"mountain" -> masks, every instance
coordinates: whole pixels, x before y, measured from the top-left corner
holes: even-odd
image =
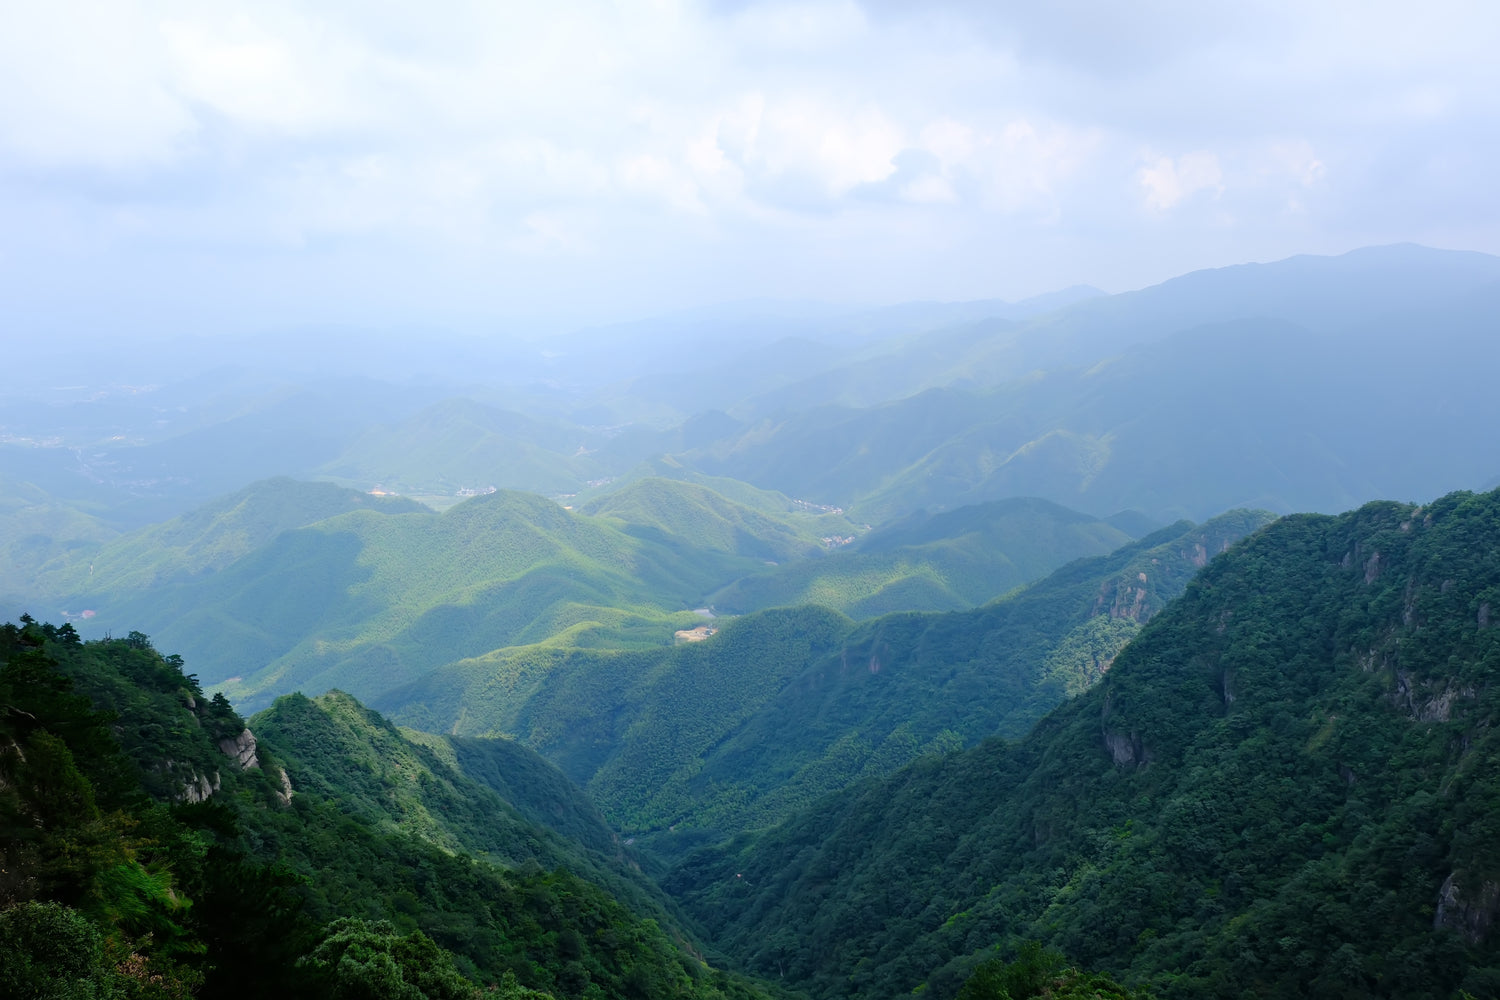
[[[118,584],[95,575],[93,589],[58,600],[95,609],[91,629],[123,629],[132,619],[155,632],[163,643],[193,658],[204,677],[243,695],[342,686],[364,695],[406,682],[426,669],[502,647],[540,642],[565,635],[572,644],[661,645],[694,618],[687,611],[706,593],[759,564],[754,560],[634,537],[607,522],[574,514],[539,496],[504,491],[471,499],[441,514],[405,501],[386,502],[329,486],[297,487],[272,483],[250,492],[261,500],[228,501],[159,533],[158,540],[194,539],[194,524],[225,529],[205,535],[228,552],[244,539],[230,528],[270,494],[301,492],[356,509],[281,532],[223,567],[191,578],[173,575],[146,590],[125,586],[140,573],[154,574],[180,556],[150,556],[151,534],[120,546],[121,555],[142,554],[140,570],[123,561]]]
[[[1500,983],[1500,937],[1493,932],[1500,879],[1497,701],[1500,636],[1492,622],[1500,592],[1500,493],[1458,493],[1424,506],[1379,501],[1342,516],[1300,515],[1281,519],[1214,560],[1122,650],[1101,682],[1054,711],[1016,743],[995,739],[957,755],[935,756],[825,799],[779,827],[697,853],[663,883],[724,947],[754,970],[772,971],[816,996],[903,996],[915,988],[946,997],[996,946],[1032,938],[1055,946],[1086,968],[1109,969],[1171,997],[1312,995],[1414,997],[1493,994]]]
[[[222,697],[208,699],[177,658],[161,658],[143,634],[82,644],[69,625],[58,629],[28,620],[0,628],[0,804],[0,985],[7,996],[390,996],[455,999],[480,996],[480,983],[509,1000],[658,996],[747,999],[765,995],[755,984],[708,966],[653,887],[629,865],[528,820],[491,790],[467,778],[344,695],[285,699],[247,724]],[[547,766],[533,759],[524,771],[540,775]]]
[[[1433,310],[1471,297],[1500,280],[1500,257],[1401,245],[1366,248],[1335,257],[1302,256],[1267,264],[1251,264],[1194,272],[1136,292],[1057,300],[1054,308],[1031,312],[998,309],[948,312],[946,322],[903,330],[846,356],[843,364],[831,365],[774,389],[715,404],[748,419],[762,419],[822,405],[868,407],[901,399],[937,387],[988,389],[1038,372],[1088,367],[1100,361],[1193,328],[1243,321],[1292,324],[1325,336],[1358,338],[1363,328],[1385,324],[1394,317],[1421,326]]]
[[[957,610],[982,604],[1021,585],[1036,580],[1073,559],[1106,554],[1129,542],[1132,536],[1114,526],[1040,499],[1019,498],[969,506],[936,514],[918,513],[857,540],[853,535],[832,538],[834,544],[846,545],[822,560],[802,562],[744,578],[713,594],[711,604],[721,613],[742,613],[761,608],[809,603],[834,608],[858,620],[901,611]]]
[[[671,856],[707,839],[775,822],[814,798],[868,775],[885,774],[928,752],[971,744],[997,732],[1018,736],[1065,695],[1093,683],[1136,629],[1182,588],[1212,555],[1267,521],[1267,515],[1239,512],[1197,526],[1178,524],[1106,556],[1076,561],[1044,580],[977,610],[956,613],[891,615],[860,623],[818,606],[774,609],[727,621],[708,640],[662,649],[602,650],[550,647],[509,650],[442,668],[382,695],[375,704],[401,721],[431,731],[510,735],[547,757],[589,792],[613,825],[659,853]]]
[[[378,497],[324,483],[312,483],[281,477],[260,481],[163,523],[140,529],[105,544],[82,548],[66,561],[53,561],[35,584],[44,593],[81,593],[118,598],[162,586],[191,581],[218,572],[285,532],[351,511],[366,509],[387,513],[409,513],[427,510],[412,501],[394,497]]]
[[[653,477],[631,481],[620,489],[577,507],[582,514],[614,520],[625,532],[642,537],[674,538],[698,548],[767,561],[786,561],[821,556],[827,546],[819,538],[819,531],[853,530],[851,525],[836,518],[816,518],[809,512],[790,510],[778,513],[745,506],[703,485]]]
[[[94,549],[115,537],[119,532],[78,506],[62,502],[29,483],[0,477],[0,596],[35,594],[37,579],[47,566]]]
[[[462,852],[512,870],[537,865],[550,869],[564,867],[663,924],[672,924],[658,889],[640,874],[637,862],[604,825],[597,810],[573,784],[534,753],[506,740],[465,740],[460,746],[426,734],[404,733],[348,695],[335,690],[312,700],[300,695],[286,695],[248,721],[258,738],[274,748],[299,794],[320,796],[379,829],[408,836],[451,853]],[[502,763],[512,770],[503,778],[495,769]],[[490,779],[473,778],[470,769]]]
[[[1413,497],[1486,482],[1495,472],[1481,450],[1427,447],[1460,423],[1486,424],[1500,417],[1500,407],[1481,374],[1500,364],[1500,351],[1490,333],[1500,312],[1500,290],[1435,303],[1422,315],[1390,314],[1358,327],[1321,331],[1275,319],[1245,319],[1188,329],[1079,368],[1040,372],[990,389],[940,388],[871,408],[820,407],[763,419],[736,436],[678,457],[687,466],[849,510],[852,517],[877,523],[920,509],[940,509],[1018,495],[1038,496],[1077,509],[1101,513],[1133,508],[1155,518],[1198,517],[1234,506],[1333,511],[1379,496]],[[1374,406],[1372,386],[1401,386],[1401,406]],[[1401,346],[1419,330],[1424,342],[1419,350]]]

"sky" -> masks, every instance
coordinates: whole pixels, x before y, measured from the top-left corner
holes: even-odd
[[[808,2],[394,2],[383,0],[0,3],[0,335],[19,338],[244,333],[326,323],[523,334],[762,298],[857,304],[1025,297],[1084,282],[1113,292],[1144,286],[1193,269],[1402,241],[1500,254],[1500,6],[1490,2],[1249,2],[1062,0],[1048,4],[823,0]]]

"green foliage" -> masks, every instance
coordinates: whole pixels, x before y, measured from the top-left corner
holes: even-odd
[[[243,723],[223,698],[208,699],[175,658],[161,658],[145,635],[81,644],[71,632],[25,620],[0,627],[0,917],[7,931],[0,943],[5,995],[180,998],[191,995],[295,998],[319,996],[473,996],[473,982],[500,984],[517,998],[752,997],[755,986],[703,965],[655,889],[618,851],[609,857],[525,821],[514,809],[345,696],[287,699],[260,721],[256,760],[242,770],[235,761],[241,745],[216,746],[219,731],[243,735]],[[214,782],[190,784],[208,800],[186,804],[188,783],[152,784],[164,773],[204,778],[213,763]],[[166,755],[185,752],[191,769],[174,772]],[[290,771],[293,795],[286,799],[283,773]]]
[[[1018,736],[1072,688],[1095,681],[1135,629],[1184,587],[1199,564],[1266,520],[1266,514],[1229,514],[1196,528],[1182,523],[1107,556],[1075,562],[1041,582],[981,608],[952,614],[894,615],[855,625],[839,614],[816,608],[777,609],[732,620],[706,642],[647,652],[532,651],[472,662],[392,693],[383,703],[409,722],[435,730],[507,733],[542,753],[586,787],[613,823],[655,850],[670,854],[719,835],[773,823],[824,794],[866,777],[887,774],[917,757],[975,743],[996,732]]]
[[[1107,524],[1039,499],[1014,499],[970,506],[936,515],[919,515],[883,528],[849,548],[836,551],[823,560],[798,563],[741,579],[713,596],[714,607],[734,614],[771,606],[810,603],[835,608],[859,620],[902,611],[958,610],[978,605],[1042,577],[1073,559],[1109,554],[1131,540],[1126,533]]]
[[[33,485],[0,475],[0,595],[37,594],[37,579],[54,567],[86,555],[115,538],[117,531],[79,507],[59,500]]]
[[[28,901],[0,910],[0,995],[17,1000],[112,1000],[128,996],[126,985],[109,960],[99,928],[78,913],[55,902]]]
[[[1032,938],[1165,997],[1334,996],[1438,997],[1489,992],[1500,973],[1500,941],[1487,927],[1500,866],[1497,836],[1500,633],[1488,622],[1500,589],[1500,493],[1453,495],[1421,508],[1381,502],[1336,518],[1306,515],[1282,519],[1207,566],[1179,599],[1149,621],[1097,685],[1050,714],[1017,744],[993,740],[956,756],[919,762],[888,778],[854,787],[781,826],[690,857],[664,883],[722,946],[762,973],[781,972],[816,996],[894,995],[924,981],[935,997],[955,995],[987,943]]]
[[[957,1000],[1031,1000],[1036,997],[1051,1000],[1150,1000],[1151,995],[1147,990],[1129,990],[1105,975],[1085,973],[1065,966],[1065,960],[1061,953],[1046,950],[1039,942],[1031,941],[1022,944],[1018,959],[1008,963],[997,957],[980,964],[959,989]]]
[[[359,509],[282,532],[214,573],[109,597],[113,585],[100,579],[97,627],[143,622],[164,645],[183,650],[203,676],[218,681],[239,700],[306,687],[342,687],[369,698],[437,667],[507,647],[554,641],[564,635],[569,645],[614,648],[664,647],[689,618],[683,611],[726,580],[760,564],[756,560],[696,548],[680,539],[635,537],[604,520],[576,515],[539,496],[503,492],[474,498],[441,514],[362,503]],[[363,495],[335,491],[336,497]]]
[[[130,533],[58,564],[31,585],[33,590],[63,593],[87,593],[95,597],[120,599],[155,587],[202,578],[220,570],[281,534],[352,510],[371,509],[392,513],[423,510],[412,501],[373,496],[323,483],[306,482],[280,477],[258,482],[166,522]]]
[[[762,560],[785,561],[821,555],[824,547],[820,539],[834,534],[849,535],[854,527],[843,518],[790,512],[769,512],[742,505],[702,485],[653,477],[636,480],[613,492],[580,507],[580,512],[617,521],[625,532],[645,538],[658,534],[676,538],[694,547]]]
[[[386,921],[369,922],[353,918],[341,918],[327,926],[323,939],[301,963],[311,972],[321,993],[336,1000],[465,1000],[478,996],[479,990],[454,969],[451,957],[418,930],[402,936]]]

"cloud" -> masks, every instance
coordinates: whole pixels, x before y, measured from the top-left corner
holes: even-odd
[[[1145,202],[1148,207],[1163,212],[1173,208],[1185,199],[1201,191],[1211,190],[1218,194],[1223,194],[1223,173],[1216,155],[1205,150],[1185,154],[1175,160],[1168,157],[1160,157],[1150,166],[1141,168],[1138,174],[1139,183],[1145,190]]]
[[[564,306],[649,310],[716,297],[799,295],[907,297],[1019,296],[1081,281],[1119,289],[1199,266],[1404,239],[1439,241],[1450,233],[1472,248],[1500,251],[1500,195],[1489,182],[1500,162],[1500,62],[1490,56],[1500,8],[1446,0],[1424,7],[1266,0],[1225,8],[1176,0],[1021,7],[970,2],[569,0],[534,6],[451,0],[434,9],[346,0],[124,0],[109,4],[3,0],[7,27],[0,50],[0,261],[81,276],[109,268],[158,304],[198,294],[207,315],[216,301],[256,301],[238,282],[251,258],[265,281],[287,289],[333,287],[356,267],[400,275],[499,276],[431,285],[432,302],[478,317],[502,302],[542,314],[552,291],[588,285]],[[20,277],[7,284],[0,307],[48,308]],[[162,282],[185,256],[204,263],[194,284]],[[316,303],[357,320],[365,307],[354,297]]]
[[[4,31],[0,33],[0,167],[8,161],[45,169],[89,164],[117,170],[161,164],[174,159],[196,128],[196,120],[158,72],[163,59],[162,47],[151,23],[126,5],[83,5],[60,2],[39,4],[5,3],[3,10]]]

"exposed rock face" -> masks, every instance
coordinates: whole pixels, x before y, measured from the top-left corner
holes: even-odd
[[[1105,746],[1110,753],[1116,765],[1128,765],[1136,762],[1137,758],[1134,740],[1125,735],[1106,731],[1104,735]]]
[[[1109,752],[1116,766],[1143,766],[1150,763],[1152,754],[1146,750],[1138,733],[1132,730],[1129,734],[1113,731],[1109,727],[1109,720],[1112,713],[1113,699],[1106,693],[1102,714],[1104,748]]]
[[[285,768],[278,768],[280,783],[280,789],[274,792],[279,803],[283,806],[290,806],[293,794],[293,790],[287,773]]]
[[[1108,613],[1111,618],[1132,620],[1142,624],[1149,619],[1154,609],[1148,599],[1147,576],[1142,572],[1133,580],[1122,577],[1114,582],[1114,590],[1111,601],[1110,580],[1101,584],[1100,594],[1095,605],[1095,613]]]
[[[207,800],[221,788],[220,774],[216,771],[211,778],[192,773],[184,784],[179,800],[189,804],[196,804]]]
[[[1434,929],[1448,929],[1460,934],[1470,945],[1478,945],[1485,939],[1500,909],[1500,884],[1493,881],[1464,878],[1461,882],[1457,872],[1448,875],[1440,889],[1434,919]]]
[[[1476,691],[1471,687],[1453,685],[1451,681],[1442,683],[1441,688],[1436,681],[1420,682],[1405,671],[1398,668],[1395,672],[1396,689],[1390,696],[1392,703],[1412,720],[1420,722],[1449,721],[1456,699],[1474,699]]]
[[[260,767],[257,752],[257,742],[250,730],[246,728],[235,738],[226,738],[219,741],[219,748],[225,755],[236,759],[238,765],[241,770],[248,770]]]

